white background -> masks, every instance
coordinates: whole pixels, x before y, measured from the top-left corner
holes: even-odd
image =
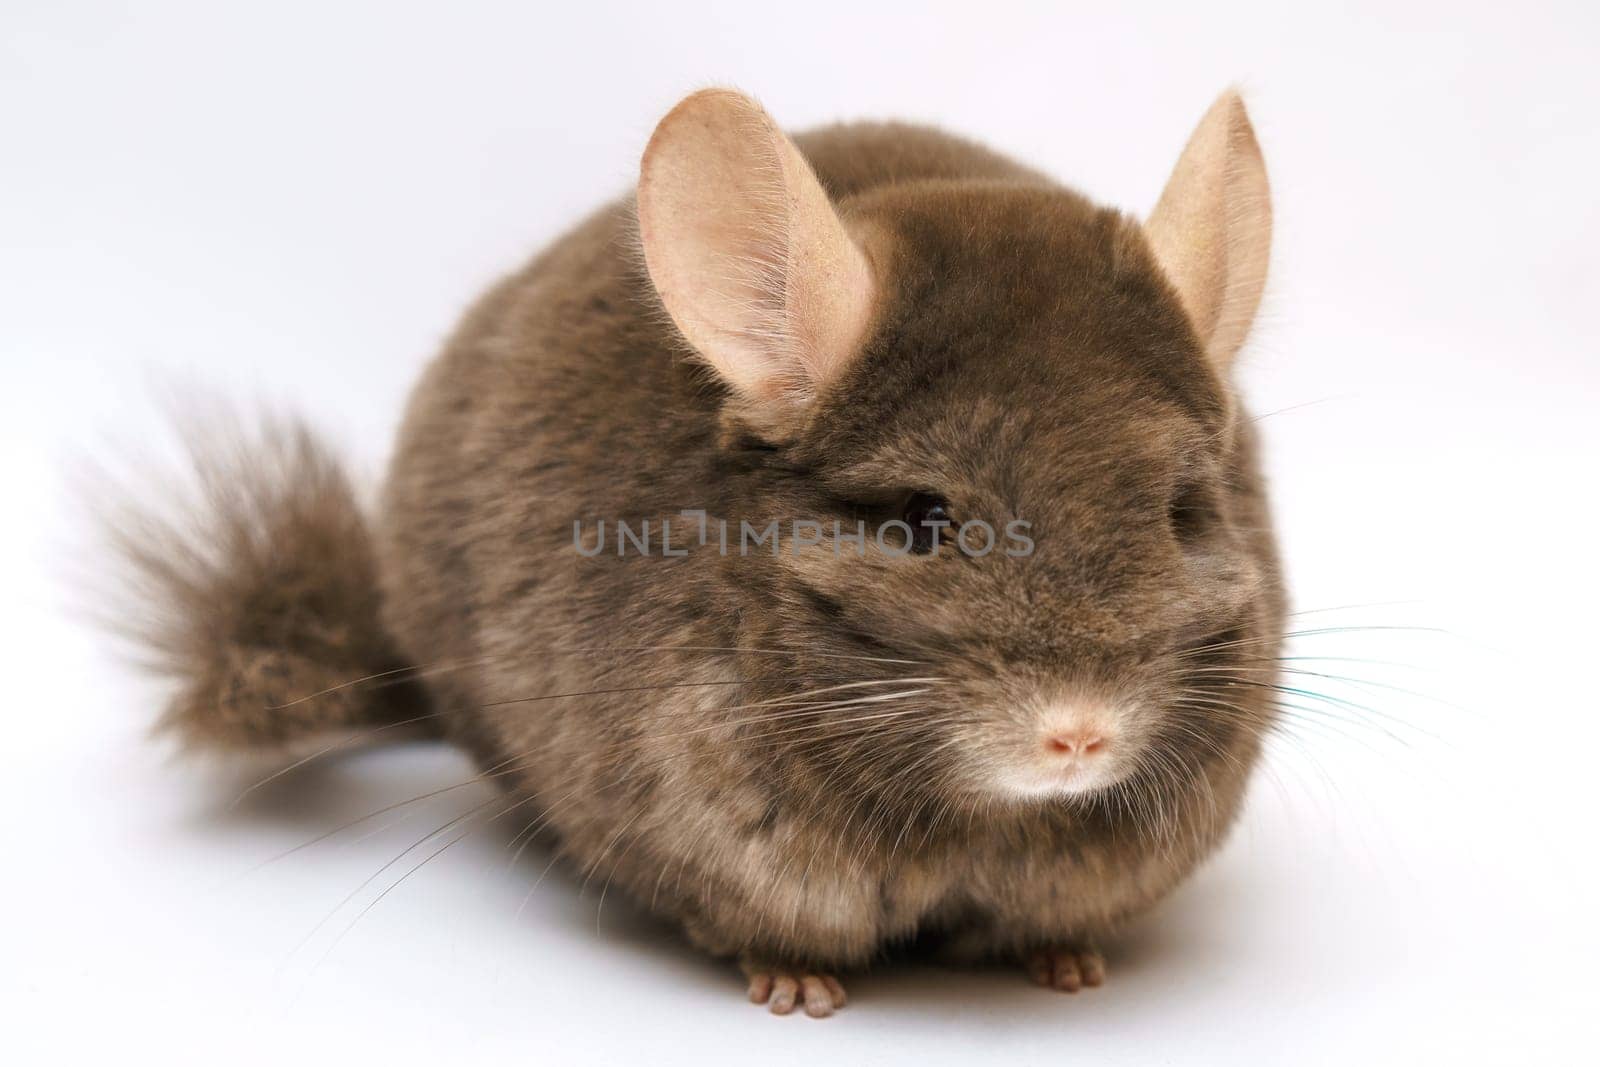
[[[1575,1061],[1592,1043],[1597,965],[1593,799],[1600,731],[1594,684],[1597,218],[1597,9],[1592,5],[1353,5],[1315,15],[1284,3],[1111,10],[1118,5],[780,5],[447,4],[100,4],[11,0],[0,15],[0,335],[6,717],[1,737],[0,1039],[11,1062],[558,1062],[635,1056],[635,1062],[1188,1062]],[[548,857],[511,864],[503,827],[479,829],[361,912],[434,846],[383,868],[403,848],[484,794],[469,786],[379,817],[262,867],[262,861],[375,809],[466,778],[463,759],[423,748],[377,753],[290,777],[230,808],[237,784],[170,760],[142,737],[158,698],[68,612],[67,574],[92,569],[63,474],[84,457],[115,460],[160,438],[159,385],[199,381],[232,398],[293,404],[332,429],[364,472],[381,465],[405,392],[468,298],[599,201],[625,189],[654,119],[685,91],[713,82],[746,87],[792,127],[854,115],[929,120],[985,140],[1133,212],[1148,209],[1194,120],[1229,82],[1246,86],[1274,181],[1279,224],[1270,299],[1243,378],[1267,439],[1301,628],[1400,626],[1307,635],[1299,651],[1370,682],[1277,746],[1232,843],[1165,907],[1112,947],[1109,985],[1073,998],[1037,991],[1015,974],[895,968],[853,980],[851,1007],[829,1022],[774,1018],[744,1003],[739,979],[557,868],[529,893]]]

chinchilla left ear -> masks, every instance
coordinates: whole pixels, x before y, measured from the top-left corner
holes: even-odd
[[[1144,229],[1162,269],[1173,284],[1217,371],[1226,376],[1255,318],[1267,274],[1272,225],[1271,197],[1264,160],[1244,104],[1237,92],[1228,91],[1211,106],[1192,135]]]

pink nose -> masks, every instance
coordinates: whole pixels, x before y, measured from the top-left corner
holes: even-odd
[[[1065,756],[1086,757],[1102,753],[1106,747],[1106,742],[1103,736],[1094,732],[1082,730],[1078,731],[1059,731],[1046,736],[1045,747],[1051,752]]]

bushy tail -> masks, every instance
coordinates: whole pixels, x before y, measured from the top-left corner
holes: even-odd
[[[380,591],[373,540],[346,475],[320,442],[299,422],[268,420],[254,436],[212,430],[188,435],[198,499],[186,503],[177,519],[165,508],[128,500],[107,515],[107,530],[125,566],[126,594],[110,623],[144,650],[150,665],[177,682],[161,723],[190,747],[231,752],[301,752],[353,731],[428,722],[425,690],[412,676],[380,622]]]

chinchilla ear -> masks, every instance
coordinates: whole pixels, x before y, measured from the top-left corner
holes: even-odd
[[[1237,91],[1228,91],[1211,106],[1192,135],[1144,229],[1162,269],[1173,284],[1215,367],[1226,375],[1254,320],[1266,278],[1272,227],[1270,193],[1264,160],[1244,105]]]
[[[648,274],[667,312],[690,345],[729,386],[757,421],[783,422],[805,406],[852,359],[864,341],[874,299],[873,278],[865,255],[843,224],[806,160],[757,103],[736,91],[714,89],[698,92],[681,101],[658,125],[643,156],[637,198],[640,235]]]

